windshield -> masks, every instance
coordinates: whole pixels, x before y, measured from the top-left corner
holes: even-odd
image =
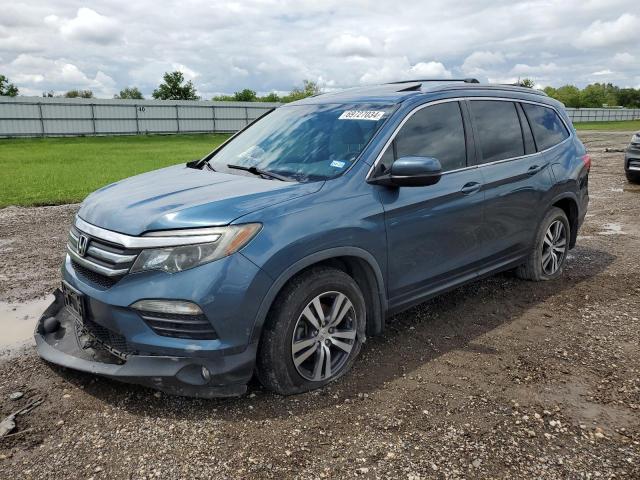
[[[348,169],[393,109],[390,105],[323,105],[282,106],[257,121],[227,144],[211,158],[210,163],[214,170],[229,173],[247,175],[251,174],[236,167],[253,167],[258,170],[279,175],[300,182],[323,180],[337,176]],[[237,166],[230,169],[229,165]]]

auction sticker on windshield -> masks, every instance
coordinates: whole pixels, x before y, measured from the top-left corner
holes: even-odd
[[[365,120],[378,121],[384,116],[385,112],[381,111],[354,110],[347,110],[340,115],[339,119],[344,120]]]

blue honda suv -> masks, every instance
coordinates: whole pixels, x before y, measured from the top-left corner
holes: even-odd
[[[442,292],[494,273],[514,269],[521,278],[536,281],[557,279],[587,211],[590,160],[561,104],[540,92],[525,88],[484,84],[465,79],[447,81],[417,80],[360,88],[316,96],[274,109],[241,131],[203,159],[143,174],[107,186],[86,197],[70,230],[60,289],[39,321],[35,334],[39,356],[55,364],[181,395],[207,397],[241,395],[254,374],[265,387],[283,395],[315,389],[344,375],[352,367],[367,337],[383,333],[387,318]]]

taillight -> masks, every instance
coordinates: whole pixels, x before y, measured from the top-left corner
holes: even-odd
[[[590,170],[591,166],[591,159],[589,155],[587,154],[586,154],[582,156],[582,160],[588,172]]]

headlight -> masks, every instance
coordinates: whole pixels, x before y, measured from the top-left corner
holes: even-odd
[[[261,224],[244,224],[217,228],[154,232],[147,234],[147,236],[160,237],[166,237],[189,236],[190,244],[198,235],[202,235],[204,243],[197,243],[186,245],[142,250],[131,269],[132,273],[150,270],[160,270],[170,273],[174,273],[189,269],[224,257],[233,254],[247,244],[258,232],[261,228]]]
[[[637,133],[632,136],[631,143],[640,143],[640,133]]]

